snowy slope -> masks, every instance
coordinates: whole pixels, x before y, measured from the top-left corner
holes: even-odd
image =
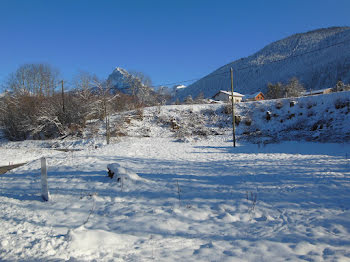
[[[239,139],[256,143],[275,143],[281,141],[310,141],[333,142],[344,142],[350,140],[350,91],[331,94],[253,102],[236,103],[235,108],[237,119],[236,134]],[[232,128],[231,105],[221,104],[195,104],[191,105],[171,105],[150,107],[131,111],[123,112],[110,116],[110,129],[112,141],[116,142],[125,137],[141,137],[170,138],[174,141],[184,142],[201,140],[216,136],[231,134]],[[82,138],[70,137],[63,140],[27,141],[18,144],[7,142],[0,139],[0,147],[16,149],[21,145],[27,148],[32,146],[50,149],[60,148],[67,149],[79,149],[101,147],[105,142],[105,120],[90,120],[87,124]]]
[[[344,92],[295,98],[272,100],[268,100],[260,102],[237,103],[238,113],[243,117],[238,129],[238,134],[251,141],[268,143],[286,140],[303,141],[340,142],[350,142],[350,91]]]
[[[350,82],[350,77],[349,73],[350,67],[350,27],[341,27],[339,28],[333,28],[321,29],[301,34],[297,34],[276,42],[272,43],[253,55],[230,63],[218,69],[212,73],[194,83],[187,88],[178,93],[178,98],[182,99],[191,94],[194,98],[202,91],[206,97],[211,97],[220,90],[228,90],[230,87],[229,71],[232,66],[234,70],[235,91],[245,94],[250,94],[261,91],[266,91],[267,83],[286,82],[291,78],[295,76],[302,82],[307,90],[333,87],[340,78],[345,82]],[[286,60],[282,59],[293,57]],[[315,50],[319,50],[316,52],[311,52]]]
[[[339,142],[350,141],[350,91],[327,94],[285,99],[269,100],[255,102],[237,103],[235,111],[240,120],[236,128],[236,133],[239,139],[247,140],[256,143],[273,143],[286,140],[303,141]],[[121,113],[111,117],[111,130],[112,136],[121,137],[127,136],[132,137],[169,137],[176,141],[185,141],[207,139],[212,136],[232,133],[232,119],[230,111],[231,106],[223,104],[204,104],[202,105],[176,105],[156,107],[151,107],[140,110]],[[85,134],[86,138],[91,139],[98,133],[101,139],[103,139],[105,127],[103,121],[97,121],[89,124]]]

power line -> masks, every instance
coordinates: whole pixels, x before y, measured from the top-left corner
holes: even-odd
[[[224,72],[215,74],[208,76],[210,75],[203,77],[194,79],[186,80],[170,83],[166,83],[154,86],[149,86],[152,88],[165,86],[170,85],[182,84],[183,83],[194,81],[204,78],[209,77],[209,78],[215,76],[219,75],[223,75],[228,73],[230,72]]]

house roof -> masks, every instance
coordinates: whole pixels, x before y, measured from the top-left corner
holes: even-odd
[[[325,91],[327,91],[331,89],[332,88],[327,88],[323,89],[315,90],[307,91],[302,93],[303,95],[314,94],[320,94],[324,92]]]
[[[221,90],[216,94],[213,96],[215,96],[221,93],[231,96],[232,94],[232,92]],[[236,97],[244,97],[244,95],[236,92],[233,92],[233,96]]]
[[[253,99],[254,98],[261,93],[263,93],[261,91],[253,94],[249,94],[244,96],[245,99]]]

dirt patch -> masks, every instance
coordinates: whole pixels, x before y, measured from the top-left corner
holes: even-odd
[[[54,148],[54,150],[64,152],[72,152],[81,151],[81,149],[73,149],[59,148]]]
[[[0,175],[4,174],[9,171],[18,167],[25,165],[27,163],[22,163],[18,164],[5,166],[0,166]]]

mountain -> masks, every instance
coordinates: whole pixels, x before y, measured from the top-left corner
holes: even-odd
[[[261,50],[251,56],[237,60],[222,67],[192,84],[185,89],[179,91],[177,97],[181,100],[190,95],[195,98],[201,91],[207,97],[211,97],[220,90],[230,90],[230,68],[232,67],[234,71],[234,85],[235,91],[245,94],[249,94],[261,91],[266,92],[268,83],[286,82],[293,77],[297,77],[306,90],[310,90],[326,88],[334,86],[339,79],[345,82],[350,82],[350,27],[331,27],[294,35],[268,45]]]
[[[133,82],[131,81],[136,79],[137,78],[133,76],[124,69],[119,67],[116,67],[113,71],[108,77],[107,81],[113,86],[113,88],[117,89],[122,92],[127,94],[131,94],[132,93],[132,89],[131,84]]]

